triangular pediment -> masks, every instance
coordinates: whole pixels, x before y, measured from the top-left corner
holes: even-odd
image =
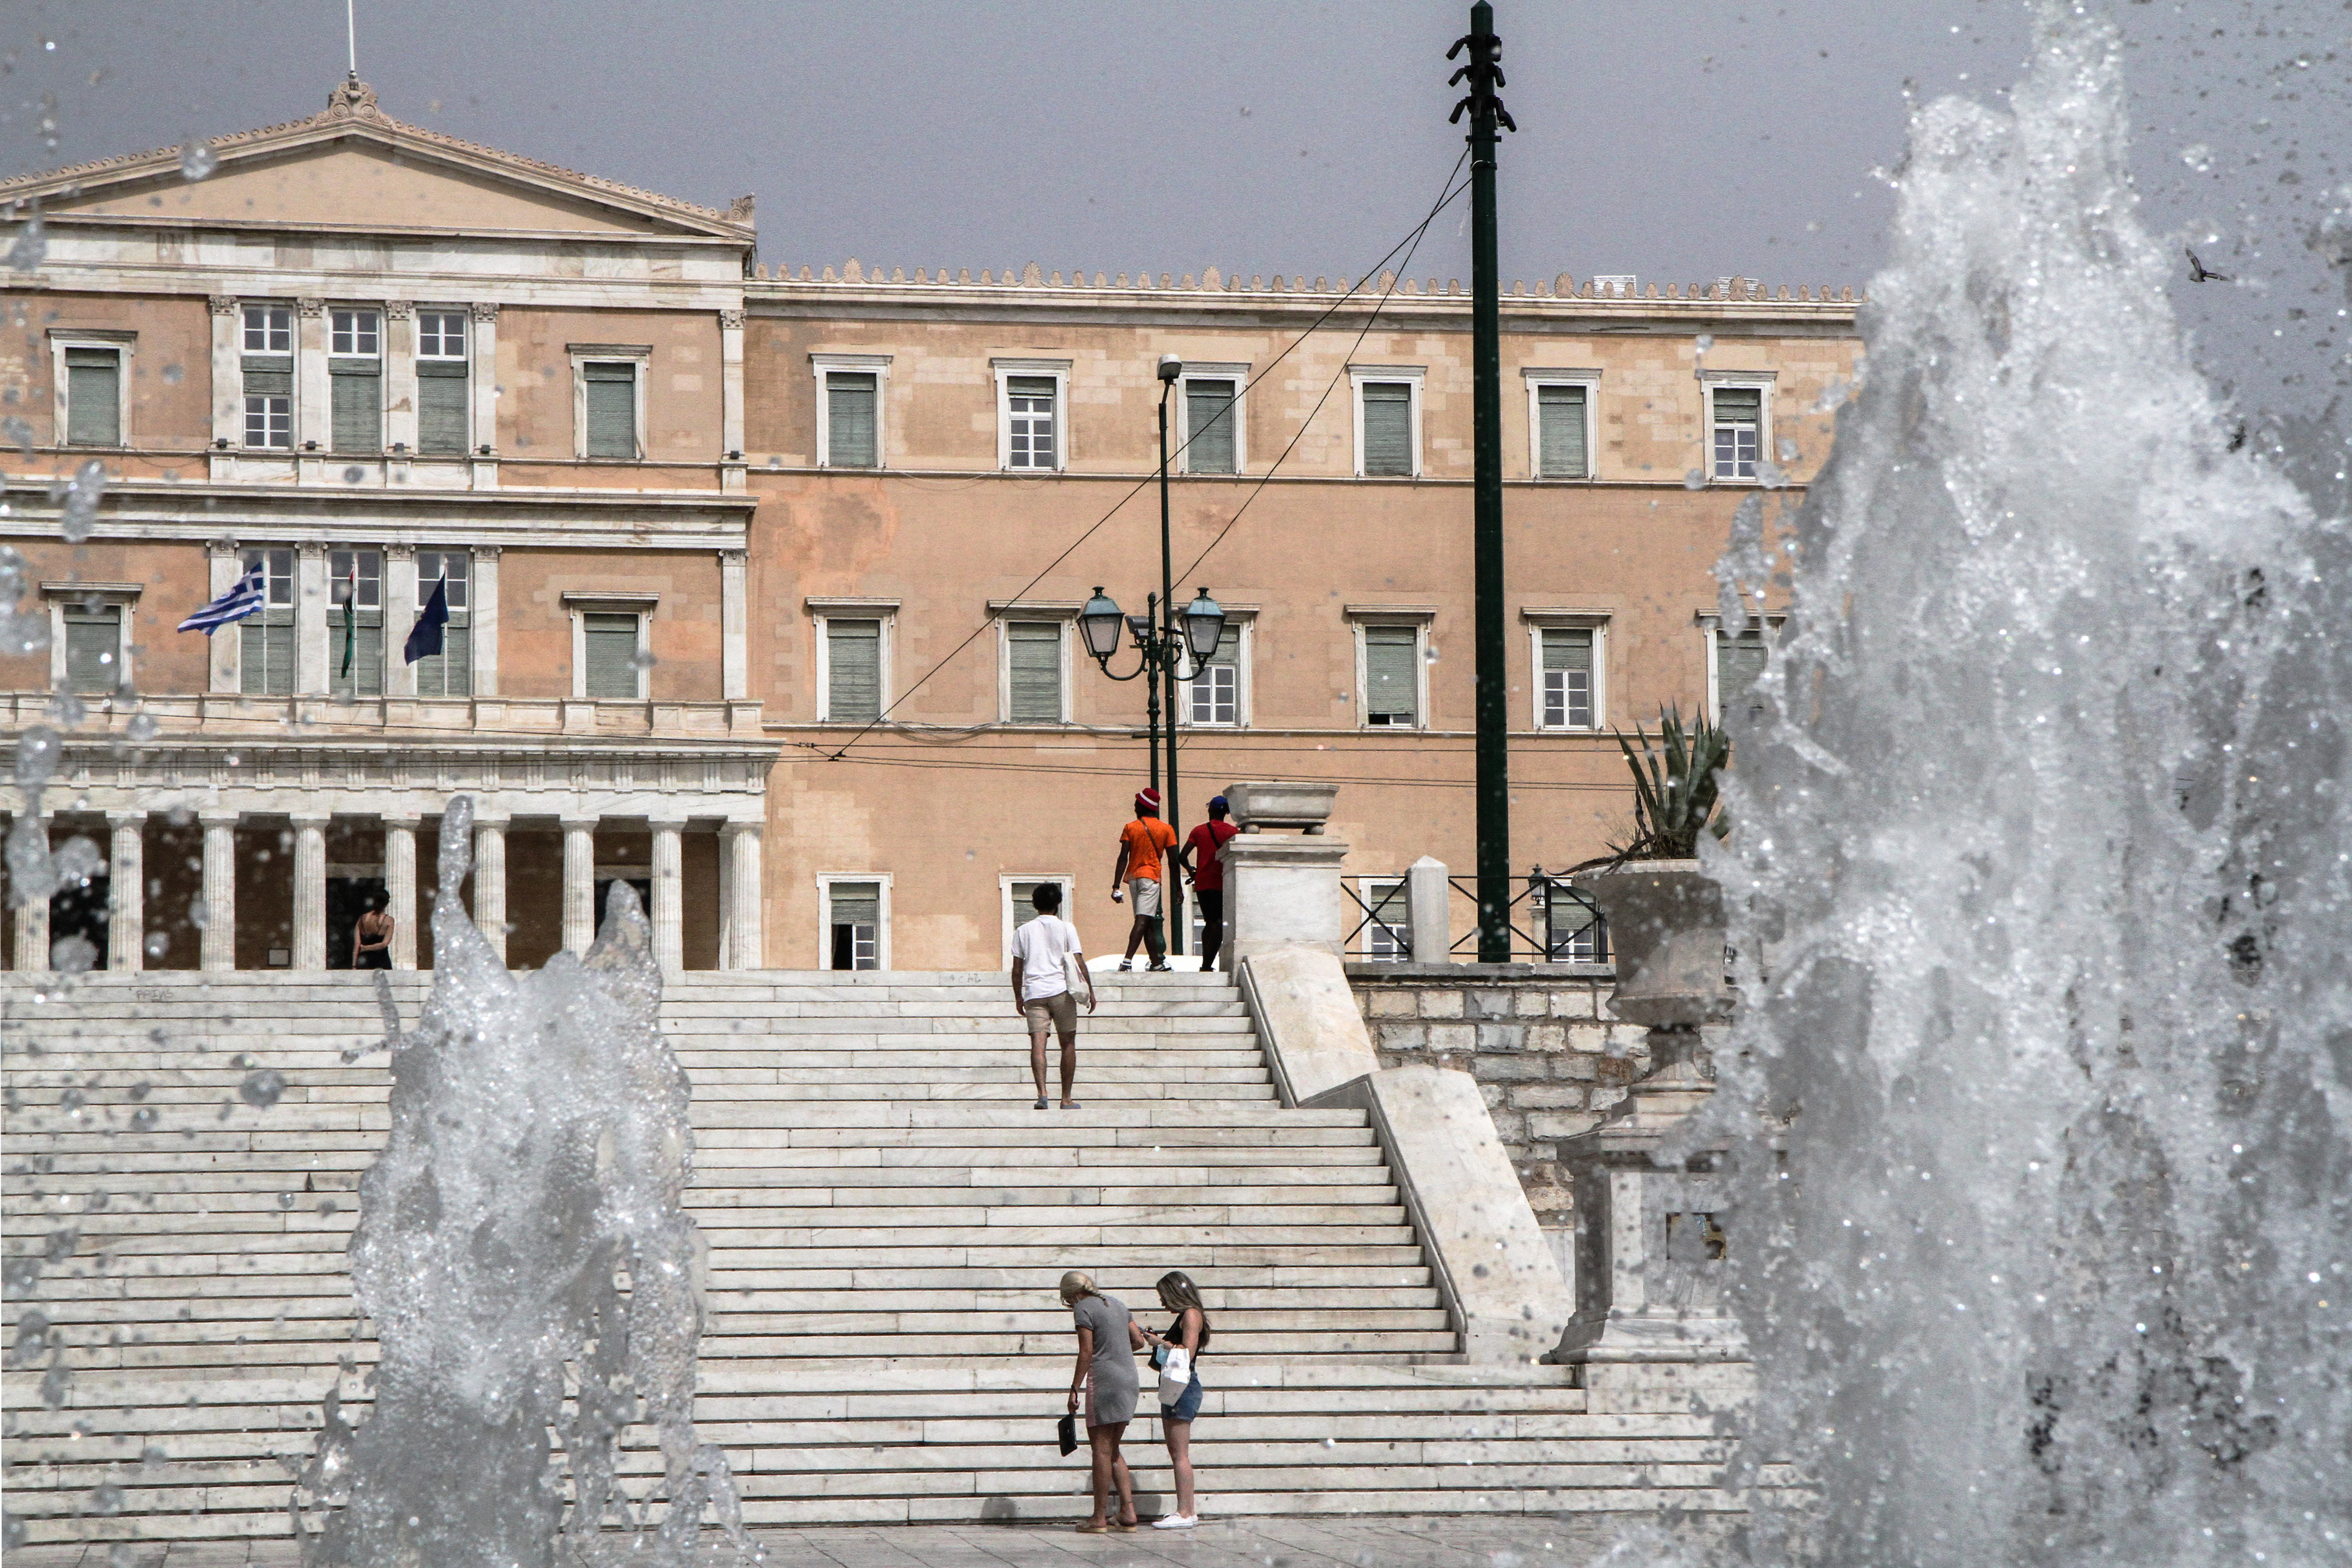
[[[162,150],[0,183],[0,202],[36,200],[52,218],[112,218],[215,226],[293,226],[391,232],[524,233],[606,237],[752,238],[749,197],[723,213],[465,142],[384,117],[363,85],[346,84],[320,116],[218,140],[207,149],[215,164],[203,178],[189,178],[180,149]]]

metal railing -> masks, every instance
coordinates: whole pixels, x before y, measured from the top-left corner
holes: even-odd
[[[1605,919],[1591,897],[1563,879],[1538,868],[1516,881],[1519,887],[1508,908],[1512,962],[1599,964],[1612,962]],[[1402,875],[1356,874],[1341,878],[1341,890],[1355,910],[1354,923],[1343,939],[1343,949],[1350,961],[1408,962],[1413,959],[1408,881]],[[1453,942],[1446,960],[1459,961],[1465,952],[1475,955],[1477,935],[1474,920],[1471,929]],[[1475,904],[1475,885],[1463,879],[1448,878],[1450,889]]]

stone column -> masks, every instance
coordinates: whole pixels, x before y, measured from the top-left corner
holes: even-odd
[[[49,899],[40,896],[16,906],[14,912],[14,968],[18,972],[41,973],[50,969]],[[37,813],[34,821],[28,826],[21,816],[11,827],[26,826],[45,843],[48,820],[46,813]]]
[[[143,837],[145,813],[110,813],[107,818],[111,835],[110,877],[110,939],[107,963],[110,969],[135,972],[143,969]]]
[[[236,829],[239,816],[234,812],[205,812],[198,815],[203,830],[202,899],[205,919],[200,942],[200,968],[205,971],[234,971],[236,966]]]
[[[321,696],[330,690],[329,618],[330,595],[326,568],[326,547],[321,543],[302,543],[297,550],[295,594],[295,694]]]
[[[395,447],[413,456],[418,441],[417,381],[415,363],[416,337],[413,301],[387,300],[383,311],[383,368],[387,452],[396,461]]]
[[[745,311],[740,309],[726,309],[719,311],[721,344],[721,458],[727,461],[740,461],[746,434],[744,361]]]
[[[220,628],[206,637],[210,678],[208,690],[217,694],[235,694],[241,689],[241,623]],[[209,547],[209,596],[215,599],[235,585],[241,572],[241,558],[236,542],[233,538],[215,541]]]
[[[326,880],[325,816],[298,816],[290,819],[295,839],[292,877],[293,936],[292,941],[292,968],[298,971],[322,971],[327,967]]]
[[[239,300],[230,296],[214,296],[208,301],[211,321],[210,346],[211,379],[211,434],[217,454],[241,447],[244,440],[241,354],[241,316]],[[217,444],[226,440],[226,449]]]
[[[1406,872],[1411,959],[1415,964],[1453,963],[1450,915],[1451,885],[1448,867],[1433,857],[1423,856],[1410,866]]]
[[[721,829],[721,967],[730,969],[763,968],[761,873],[762,825],[758,823],[727,823]]]
[[[665,973],[682,970],[682,823],[656,821],[650,825],[652,840],[651,920],[655,954]]]
[[[324,299],[297,297],[295,316],[295,448],[299,454],[307,443],[316,444],[313,458],[331,450],[331,411],[328,358],[329,344]]]
[[[404,644],[417,617],[419,607],[415,546],[398,543],[385,546],[383,605],[385,662],[384,693],[394,698],[415,696],[415,668],[404,657]]]
[[[499,307],[495,301],[475,301],[470,308],[471,342],[469,372],[472,395],[471,423],[471,446],[478,455],[484,448],[497,452],[497,334]]]
[[[499,572],[501,547],[494,545],[476,546],[471,550],[472,581],[469,593],[468,623],[470,627],[473,693],[477,697],[499,696]]]
[[[740,550],[725,550],[719,552],[721,594],[721,700],[737,700],[748,696],[747,553]]]
[[[575,954],[584,954],[593,943],[600,913],[594,904],[594,835],[596,817],[562,819],[563,847],[562,906],[563,949]]]
[[[507,821],[477,819],[475,826],[473,918],[497,956],[503,962],[507,954],[506,851]]]
[[[387,911],[394,921],[390,951],[394,970],[415,970],[418,965],[416,858],[415,834],[419,820],[413,816],[387,816],[383,818],[383,864],[387,892]]]

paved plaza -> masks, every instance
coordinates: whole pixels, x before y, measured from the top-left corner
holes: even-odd
[[[768,1553],[768,1568],[1583,1568],[1607,1561],[1610,1568],[1680,1568],[1684,1563],[1713,1563],[1733,1522],[1696,1519],[1663,1531],[1653,1515],[1589,1514],[1560,1518],[1370,1517],[1210,1520],[1190,1531],[1139,1531],[1131,1535],[1082,1536],[1066,1525],[817,1526],[752,1532]],[[299,1552],[289,1539],[131,1547],[119,1555],[106,1544],[23,1547],[10,1555],[11,1568],[297,1568]],[[709,1568],[730,1568],[733,1554],[713,1550]]]

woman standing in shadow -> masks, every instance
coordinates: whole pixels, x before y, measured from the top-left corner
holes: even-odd
[[[1198,1524],[1195,1480],[1189,1448],[1192,1424],[1203,1400],[1203,1387],[1198,1373],[1198,1359],[1210,1343],[1210,1327],[1196,1284],[1182,1271],[1170,1271],[1156,1283],[1162,1306],[1177,1314],[1165,1337],[1142,1331],[1155,1347],[1155,1363],[1165,1352],[1181,1347],[1190,1354],[1192,1369],[1188,1386],[1173,1405],[1162,1400],[1160,1410],[1163,1434],[1171,1458],[1177,1498],[1177,1512],[1155,1521],[1155,1529],[1189,1529]]]
[[[1073,1310],[1078,1349],[1067,1405],[1072,1415],[1079,1412],[1082,1390],[1086,1406],[1085,1419],[1091,1450],[1093,1510],[1088,1520],[1076,1528],[1083,1534],[1134,1531],[1138,1524],[1129,1469],[1118,1447],[1127,1426],[1133,1416],[1140,1391],[1134,1352],[1147,1342],[1123,1302],[1100,1293],[1088,1275],[1072,1270],[1062,1277],[1059,1294],[1064,1304]],[[1108,1516],[1109,1492],[1116,1485],[1120,1516],[1115,1521]]]

